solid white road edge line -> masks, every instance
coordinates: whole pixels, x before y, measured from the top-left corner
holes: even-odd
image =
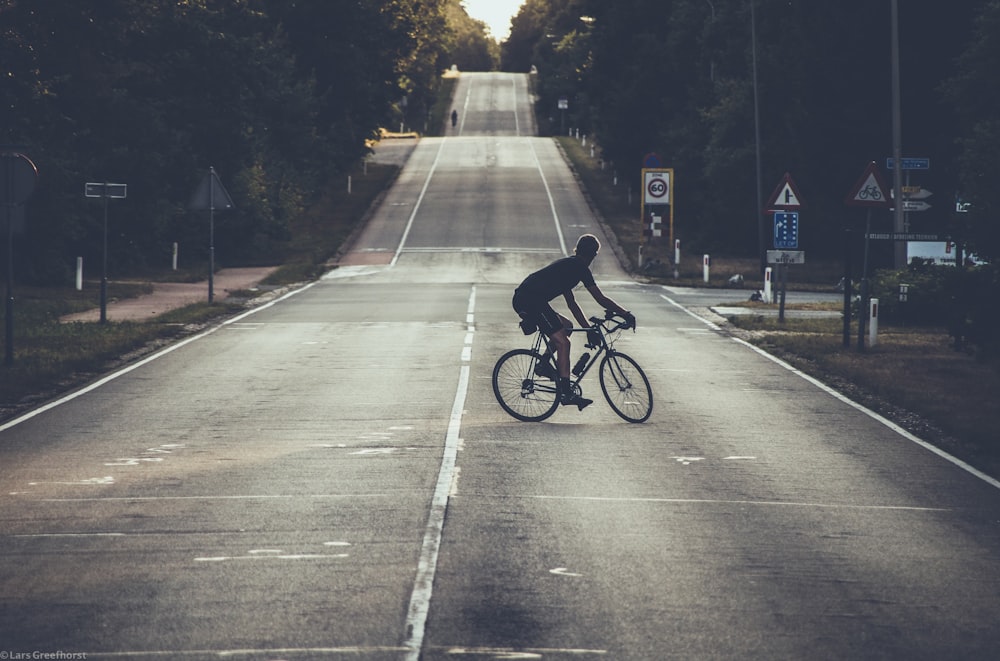
[[[841,393],[777,357],[741,339],[732,337],[733,341],[746,347],[812,384],[824,392],[870,417],[903,437],[942,458],[995,488],[1000,489],[1000,481],[995,479],[963,461],[913,434],[879,414],[850,399]],[[716,324],[694,313],[665,295],[661,294],[662,298],[672,305],[705,324],[714,330],[721,330]]]

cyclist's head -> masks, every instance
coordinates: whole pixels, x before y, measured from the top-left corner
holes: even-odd
[[[599,251],[601,246],[597,237],[592,234],[583,234],[578,240],[574,251],[576,255],[588,261],[592,261]]]

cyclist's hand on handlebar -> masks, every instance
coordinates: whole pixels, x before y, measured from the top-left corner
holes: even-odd
[[[623,316],[625,321],[625,328],[630,328],[635,329],[637,324],[635,316],[629,311],[626,311]]]

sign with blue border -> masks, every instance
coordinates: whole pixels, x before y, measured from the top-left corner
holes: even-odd
[[[798,228],[799,216],[798,212],[774,212],[774,248],[779,250],[786,249],[798,249]]]

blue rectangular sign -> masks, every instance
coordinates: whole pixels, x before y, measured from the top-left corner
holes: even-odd
[[[930,170],[930,158],[909,158],[905,157],[901,159],[901,169],[906,170]],[[886,162],[886,168],[889,170],[894,170],[895,158],[889,157]]]
[[[779,250],[784,249],[798,249],[798,226],[799,216],[798,212],[774,212],[774,248]]]

